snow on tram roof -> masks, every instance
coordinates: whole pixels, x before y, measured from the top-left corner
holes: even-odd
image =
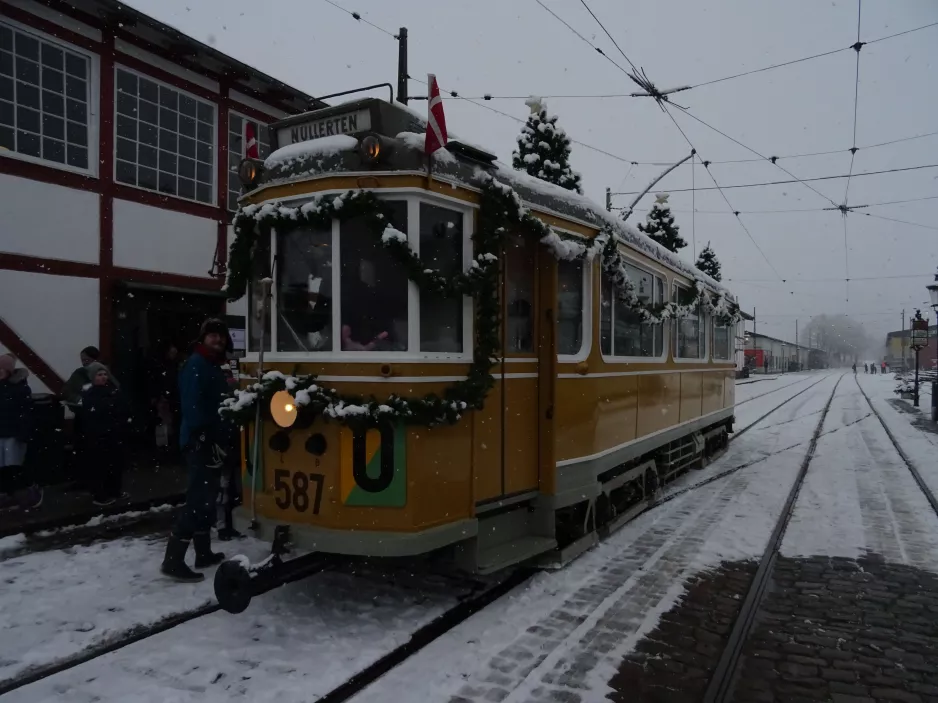
[[[562,216],[573,217],[597,227],[611,226],[626,244],[673,270],[693,280],[700,280],[709,288],[735,298],[726,287],[585,196],[542,180],[497,161],[484,165],[453,150],[444,150],[434,154],[434,176],[477,190],[486,176],[491,176],[515,189],[521,198],[535,208],[546,208]],[[342,154],[356,150],[358,140],[348,135],[336,135],[288,145],[276,150],[267,158],[265,165],[274,170],[272,184],[307,178],[318,171],[334,173],[343,169],[341,164]],[[392,112],[400,113],[394,121],[405,129],[389,129],[385,136],[394,138],[406,148],[393,155],[393,167],[403,170],[425,167],[424,138],[427,121],[424,115],[404,105],[374,98],[346,103],[364,108],[373,106],[382,113],[383,121],[390,127]],[[450,140],[485,153],[485,149],[462,139],[450,131]],[[316,111],[288,119],[290,123],[315,117]]]

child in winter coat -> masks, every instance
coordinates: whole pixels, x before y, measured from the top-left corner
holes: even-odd
[[[124,467],[124,450],[128,431],[129,409],[107,367],[97,362],[93,362],[85,367],[92,382],[82,392],[80,414],[87,445],[87,459],[85,466],[89,474],[89,482],[92,488],[94,505],[109,506],[124,496],[121,491],[121,480]]]
[[[32,397],[31,390],[26,380],[28,373],[26,369],[16,369],[14,356],[6,354],[0,357],[0,508],[11,508],[17,505],[29,509],[38,507],[42,501],[42,490],[37,486],[28,487],[28,481],[24,472],[27,444],[32,427]],[[13,497],[21,490],[20,499]]]

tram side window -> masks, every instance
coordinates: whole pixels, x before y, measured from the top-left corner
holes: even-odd
[[[731,357],[732,326],[714,325],[713,356],[714,360],[729,360]]]
[[[341,347],[342,351],[406,351],[408,347],[408,278],[405,270],[390,254],[373,235],[361,217],[342,222],[340,236],[340,257]],[[391,224],[401,232],[407,232],[407,216],[406,203],[402,201],[386,202],[391,212]]]
[[[696,315],[680,319],[675,326],[675,356],[679,358],[700,359],[703,344],[701,324],[702,318],[699,308]],[[672,301],[679,304],[680,288],[676,286],[673,288]]]
[[[284,233],[278,233],[277,256],[277,269],[278,313],[277,317],[278,351],[332,351],[332,230],[328,228],[313,230],[303,228]]]
[[[663,332],[662,325],[651,325],[642,323],[640,316],[614,297],[612,286],[604,277],[602,288],[601,305],[601,342],[602,352],[607,355],[622,357],[659,357],[663,351]],[[637,295],[645,305],[650,305],[661,301],[663,293],[663,280],[630,264],[624,264],[628,276],[635,287]]]
[[[507,302],[506,353],[533,353],[534,347],[535,244],[527,238],[519,236],[510,236],[506,245],[506,276]]]
[[[558,303],[557,307],[558,341],[557,354],[562,355],[574,355],[580,352],[583,340],[583,315],[584,265],[582,261],[559,261],[558,266]]]
[[[249,284],[248,339],[248,352],[259,352],[261,346],[262,324],[266,307],[266,325],[263,332],[265,343],[264,347],[266,351],[271,349],[270,297],[264,298],[263,287],[260,281],[270,275],[271,243],[269,239],[265,241],[259,239],[254,250],[251,267],[251,274]]]
[[[461,212],[424,203],[420,203],[420,258],[428,268],[436,269],[445,276],[450,277],[463,272],[463,216]],[[447,298],[420,294],[420,350],[424,352],[445,353],[460,353],[463,349],[463,297]]]

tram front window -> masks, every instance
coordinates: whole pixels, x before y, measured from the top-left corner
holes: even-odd
[[[420,203],[420,258],[428,268],[433,268],[448,277],[461,273],[463,269],[463,216],[460,212],[428,204]],[[458,353],[463,351],[463,297],[450,298],[421,294],[420,299],[420,350],[424,352],[447,353]]]
[[[583,273],[584,267],[582,261],[559,261],[558,266],[558,310],[557,314],[558,328],[558,346],[557,353],[561,355],[573,355],[580,352],[583,339]]]
[[[340,235],[340,277],[341,351],[406,351],[408,347],[408,278],[405,270],[372,234],[360,217],[342,223]],[[404,201],[387,202],[391,213],[391,224],[401,232],[407,232],[407,207]]]
[[[332,233],[330,228],[317,230],[299,229],[283,234],[278,233],[277,252],[278,317],[277,322],[278,340],[277,351],[332,351]]]
[[[534,321],[533,317],[534,305],[535,244],[520,236],[511,236],[506,245],[507,330],[506,339],[506,352],[511,353],[531,353],[534,349]]]
[[[261,280],[267,277],[270,272],[270,239],[264,241],[258,240],[252,259],[251,268],[251,275],[249,284],[248,339],[248,351],[255,352],[260,350],[262,334],[265,341],[264,347],[266,352],[271,348],[270,323],[270,297],[265,297]],[[266,326],[264,326],[265,308],[266,306]]]

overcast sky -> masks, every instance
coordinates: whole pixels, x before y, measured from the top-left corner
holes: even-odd
[[[938,231],[855,214],[846,217],[850,278],[893,277],[851,282],[847,301],[844,219],[838,212],[745,213],[755,210],[820,209],[832,203],[800,183],[723,191],[758,245],[752,243],[717,190],[695,192],[696,217],[691,217],[691,192],[674,193],[670,200],[689,246],[680,253],[689,260],[710,240],[723,264],[724,278],[747,309],[757,308],[759,331],[794,340],[796,318],[804,326],[814,313],[849,314],[877,336],[901,326],[900,313],[926,301],[930,274],[938,265]],[[436,73],[442,87],[465,95],[551,96],[631,93],[636,88],[626,76],[532,0],[334,0],[388,31],[406,25],[410,36],[410,75]],[[852,45],[857,39],[858,0],[722,0],[716,3],[687,0],[586,0],[629,58],[661,88],[698,83]],[[311,95],[320,95],[383,81],[396,83],[397,43],[390,37],[320,0],[131,0],[133,6]],[[800,179],[848,173],[853,142],[856,52],[849,51],[676,94],[673,99],[701,119],[766,156],[842,150],[832,155],[782,159],[778,162]],[[938,130],[938,26],[861,48],[854,173],[938,163],[938,135],[871,149],[861,147]],[[572,138],[610,152],[622,161],[574,144],[572,163],[582,174],[586,194],[602,204],[606,186],[616,191],[640,191],[662,167],[627,162],[676,161],[690,152],[675,124],[648,98],[548,98],[548,105]],[[458,99],[444,100],[449,130],[490,149],[508,164],[520,123]],[[938,196],[937,168],[852,178],[847,202],[852,205]],[[938,3],[933,0],[864,0],[860,37],[864,42],[938,21]],[[670,108],[703,159],[714,161],[755,158],[752,153]],[[579,0],[541,0],[620,65],[628,65]],[[770,162],[714,164],[709,168],[721,186],[791,178]],[[872,207],[861,211],[938,228],[938,198],[912,203]],[[692,187],[689,164],[669,175],[655,191]],[[810,183],[835,203],[843,203],[846,179]],[[522,97],[484,103],[523,120],[528,112]],[[696,187],[714,186],[702,165],[695,166]],[[630,221],[638,222],[652,203],[648,196]],[[616,196],[613,205],[625,205],[632,196]],[[412,95],[426,89],[412,81]]]

